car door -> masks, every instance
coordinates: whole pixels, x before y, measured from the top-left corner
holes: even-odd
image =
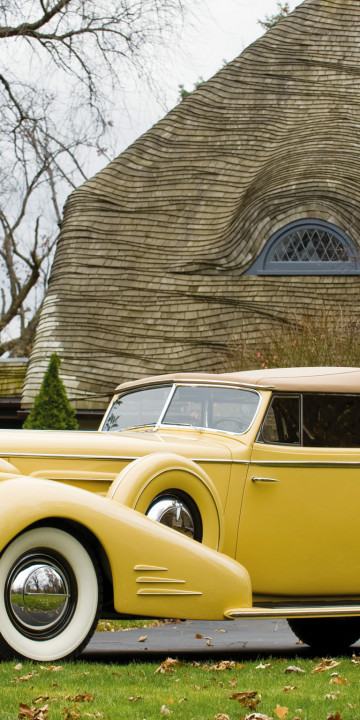
[[[236,557],[250,572],[254,593],[261,594],[303,596],[360,595],[360,542],[359,525],[360,503],[360,396],[353,396],[305,395],[280,395],[275,395],[253,448],[246,481],[241,513]]]

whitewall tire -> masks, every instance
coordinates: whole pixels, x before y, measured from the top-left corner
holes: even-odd
[[[13,540],[0,557],[0,656],[4,659],[18,656],[37,661],[52,661],[68,657],[75,657],[88,642],[95,629],[99,603],[99,581],[94,563],[87,551],[79,541],[69,533],[54,527],[38,527],[23,533]]]

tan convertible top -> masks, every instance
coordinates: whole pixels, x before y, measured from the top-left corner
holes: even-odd
[[[297,368],[268,369],[219,374],[193,373],[177,373],[144,378],[134,382],[128,382],[118,386],[116,391],[143,386],[176,382],[217,383],[273,389],[284,391],[304,391],[341,392],[360,393],[360,368],[342,367],[303,367]]]

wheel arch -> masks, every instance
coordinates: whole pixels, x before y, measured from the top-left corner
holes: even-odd
[[[174,453],[163,453],[159,452],[144,456],[135,460],[125,467],[113,482],[108,491],[108,497],[133,509],[145,514],[154,498],[169,490],[173,492],[177,489],[191,498],[196,505],[200,514],[203,532],[202,542],[213,549],[221,550],[224,536],[224,523],[222,506],[219,494],[213,482],[204,470],[194,461]]]

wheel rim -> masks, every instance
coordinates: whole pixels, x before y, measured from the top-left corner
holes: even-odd
[[[174,496],[168,495],[157,498],[150,506],[146,514],[150,518],[194,539],[195,537],[195,522],[192,514],[186,503],[181,498]]]
[[[70,621],[76,608],[77,596],[77,587],[74,575],[69,565],[64,558],[54,551],[39,548],[24,554],[15,562],[8,574],[5,586],[5,604],[10,619],[13,624],[24,636],[38,640],[48,640],[63,631]]]

